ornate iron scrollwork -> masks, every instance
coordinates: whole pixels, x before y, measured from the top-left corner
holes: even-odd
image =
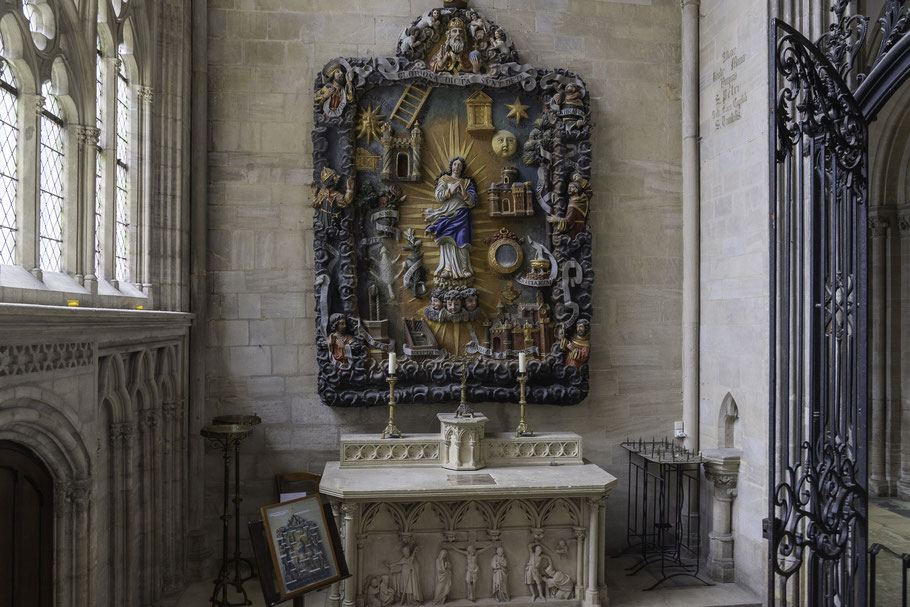
[[[775,20],[772,29],[775,51],[772,61],[773,122],[771,203],[772,351],[770,374],[770,448],[771,494],[767,535],[770,543],[769,605],[779,599],[790,605],[864,604],[865,589],[866,445],[866,294],[865,259],[867,180],[867,121],[847,82],[865,38],[867,20],[861,15],[847,15],[848,1],[837,0],[832,10],[838,18],[816,46],[789,26]]]

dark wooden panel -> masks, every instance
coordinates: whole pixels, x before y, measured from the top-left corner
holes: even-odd
[[[46,467],[31,451],[15,443],[0,440],[0,526],[0,607],[17,607],[23,605],[34,605],[38,607],[51,607],[53,603],[53,501],[54,481]]]

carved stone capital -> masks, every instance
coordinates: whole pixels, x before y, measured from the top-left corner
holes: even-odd
[[[78,125],[77,131],[78,141],[80,145],[84,145],[97,146],[99,142],[101,130],[94,126]]]
[[[137,86],[137,94],[140,102],[146,105],[151,105],[154,99],[154,91],[151,87],[145,86]]]
[[[175,403],[171,402],[167,402],[162,404],[161,412],[164,419],[168,421],[174,420],[177,416],[178,407]]]
[[[888,219],[884,217],[870,217],[868,223],[869,232],[874,239],[882,238],[886,236],[890,223]]]
[[[582,527],[573,527],[574,537],[580,542],[584,540],[586,536],[586,529]]]
[[[44,109],[46,101],[45,97],[41,95],[36,95],[35,100],[35,108],[37,113],[39,113]]]
[[[904,212],[898,215],[898,226],[901,238],[905,237],[910,236],[910,212]]]
[[[715,485],[715,499],[731,500],[737,496],[736,487],[742,450],[734,449],[710,449],[704,451],[703,455],[706,460],[704,464],[706,478]]]
[[[346,520],[353,519],[358,511],[359,507],[359,504],[344,503],[341,507],[343,513]]]
[[[146,432],[155,430],[157,426],[161,411],[153,407],[140,411],[140,418],[142,422],[142,430]]]
[[[58,494],[66,505],[77,512],[85,512],[91,500],[91,480],[87,479],[72,481],[66,481],[58,484],[56,488]]]
[[[130,441],[135,432],[135,424],[131,422],[119,422],[110,424],[109,431],[109,436],[111,447],[125,447]]]

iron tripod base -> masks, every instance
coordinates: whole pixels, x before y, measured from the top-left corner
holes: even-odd
[[[255,569],[251,561],[242,557],[240,547],[240,505],[243,501],[240,495],[240,467],[239,462],[240,444],[251,432],[252,427],[260,422],[258,416],[232,416],[213,419],[214,425],[203,427],[201,434],[217,447],[223,450],[223,512],[221,517],[222,523],[222,562],[219,574],[214,583],[214,587],[210,602],[213,607],[236,607],[253,605],[242,584],[255,576]],[[229,558],[230,521],[234,518],[234,555]],[[231,586],[237,594],[242,595],[242,602],[232,602],[228,597],[228,591]],[[234,473],[233,500],[230,499],[231,489],[231,463],[232,455]],[[233,517],[229,504],[233,501]]]
[[[232,559],[222,565],[219,575],[214,582],[213,594],[210,600],[213,607],[236,607],[253,605],[243,585],[247,581],[255,577],[253,564],[250,560],[242,557]],[[242,595],[242,602],[231,602],[228,598],[228,592],[231,586],[236,594]],[[246,575],[241,575],[241,571],[247,571]],[[232,568],[234,573],[233,578],[231,574]],[[220,592],[222,598],[217,598]]]

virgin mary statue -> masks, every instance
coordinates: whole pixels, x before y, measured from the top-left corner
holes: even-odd
[[[440,251],[439,265],[434,273],[437,279],[465,279],[473,276],[470,260],[472,233],[471,210],[477,205],[478,197],[475,183],[472,178],[465,176],[466,163],[463,157],[457,156],[450,161],[449,170],[440,174],[436,180],[435,197],[442,205],[435,209],[424,210],[425,220],[429,224],[425,231],[433,234]]]

